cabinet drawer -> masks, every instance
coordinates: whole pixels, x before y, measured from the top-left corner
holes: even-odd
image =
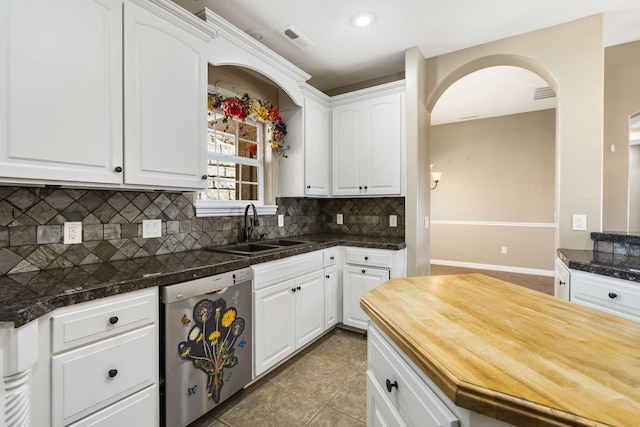
[[[571,271],[570,301],[636,321],[640,321],[640,283],[638,283],[591,274],[578,271]]]
[[[56,353],[108,337],[149,324],[154,324],[157,320],[158,301],[157,288],[134,292],[80,304],[56,311],[52,319],[52,352]]]
[[[417,373],[413,372],[409,366],[397,355],[395,351],[374,328],[369,328],[368,335],[368,372],[372,374],[374,380],[384,391],[392,406],[408,425],[419,426],[440,426],[457,427],[459,423],[457,418],[437,396],[422,382]],[[389,390],[387,380],[392,384],[398,384]]]
[[[323,268],[323,251],[310,252],[311,253],[294,256],[283,260],[273,261],[253,266],[254,278],[253,285],[255,290],[286,281]]]
[[[52,358],[52,407],[53,425],[60,426],[72,422],[107,406],[139,390],[156,383],[157,371],[157,354],[158,343],[156,326],[148,326],[106,340],[57,355]]]
[[[327,267],[335,265],[337,261],[337,252],[338,254],[337,248],[331,248],[333,249],[328,249],[323,251],[324,261],[324,267]]]
[[[111,427],[115,426],[124,427],[155,427],[159,425],[159,415],[157,391],[157,387],[154,385],[132,395],[108,407],[77,422],[70,425],[69,427]]]
[[[392,255],[389,251],[372,249],[354,248],[346,247],[346,263],[349,264],[372,266],[390,268],[392,267]]]

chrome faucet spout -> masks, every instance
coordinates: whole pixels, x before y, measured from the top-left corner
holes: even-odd
[[[244,224],[243,237],[245,242],[249,242],[251,236],[253,232],[254,227],[257,223],[257,211],[253,203],[249,203],[245,208],[244,219]],[[250,207],[252,210],[252,218],[249,225],[247,224],[248,214]]]

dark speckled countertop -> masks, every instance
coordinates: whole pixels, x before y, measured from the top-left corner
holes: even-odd
[[[15,327],[19,327],[55,309],[73,304],[151,287],[169,285],[238,269],[261,263],[335,246],[351,246],[382,249],[400,250],[406,247],[404,239],[389,237],[332,235],[307,235],[295,237],[299,239],[314,242],[310,245],[284,250],[274,253],[247,257],[203,250],[191,251],[120,261],[91,264],[69,268],[48,270],[4,276],[0,276],[0,323],[10,322]]]
[[[559,249],[557,252],[560,259],[571,269],[617,278],[638,282],[640,282],[640,257],[633,256],[626,254],[585,250]]]

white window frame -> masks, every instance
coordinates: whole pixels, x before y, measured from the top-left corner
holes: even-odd
[[[255,205],[258,215],[274,215],[277,209],[277,205],[264,205],[265,181],[264,182],[265,171],[265,144],[264,142],[269,131],[264,123],[258,122],[248,119],[241,120],[233,118],[229,118],[229,120],[248,123],[256,127],[258,132],[257,143],[257,159],[252,159],[209,151],[207,157],[207,162],[210,160],[222,161],[232,163],[257,167],[258,171],[258,177],[257,181],[258,191],[258,200],[210,200],[196,199],[196,216],[201,217],[224,216],[237,216],[244,215],[246,207],[250,204]],[[220,109],[215,112],[221,114]]]

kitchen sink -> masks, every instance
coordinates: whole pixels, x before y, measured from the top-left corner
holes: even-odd
[[[310,244],[311,242],[292,239],[270,239],[270,240],[251,242],[244,242],[220,246],[207,247],[206,250],[212,251],[229,253],[250,256],[275,252],[286,249]]]

